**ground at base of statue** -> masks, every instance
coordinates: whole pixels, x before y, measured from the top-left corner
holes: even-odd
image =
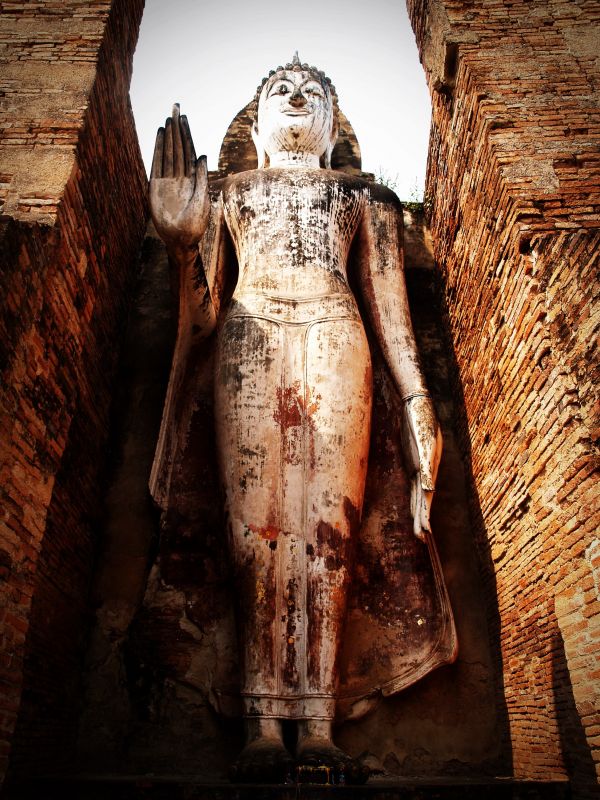
[[[570,800],[572,794],[567,780],[530,781],[507,778],[419,778],[373,779],[363,786],[327,786],[315,784],[268,785],[254,784],[207,783],[192,776],[170,777],[134,776],[76,776],[68,777],[50,776],[27,780],[8,782],[2,795],[2,800],[101,800],[364,800],[456,800]]]

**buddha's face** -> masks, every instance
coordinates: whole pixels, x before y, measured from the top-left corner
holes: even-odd
[[[258,114],[257,137],[263,150],[269,157],[281,152],[310,154],[319,158],[332,149],[336,136],[333,103],[330,93],[310,71],[284,70],[273,75],[263,88],[259,99]]]

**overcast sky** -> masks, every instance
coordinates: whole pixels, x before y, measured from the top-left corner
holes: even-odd
[[[415,185],[423,189],[430,120],[429,96],[403,0],[302,0],[287,4],[274,0],[147,0],[135,55],[131,97],[144,159],[149,169],[157,126],[162,125],[174,101],[188,117],[197,153],[207,153],[209,169],[216,169],[221,142],[233,117],[254,95],[257,86],[269,70],[290,61],[297,48],[301,60],[324,70],[337,88],[340,106],[355,130],[362,152],[363,170],[384,174],[396,182],[400,199],[413,199]]]

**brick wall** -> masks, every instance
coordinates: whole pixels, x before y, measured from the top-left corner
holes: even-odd
[[[567,772],[578,796],[592,795],[600,769],[600,607],[598,592],[598,492],[596,483],[598,427],[598,253],[600,242],[600,126],[598,114],[598,3],[581,0],[482,0],[477,4],[455,0],[407,0],[432,96],[433,116],[426,195],[430,211],[435,254],[445,280],[448,327],[455,351],[457,390],[464,398],[463,446],[473,471],[472,512],[478,523],[478,547],[488,596],[489,624],[499,655],[498,701],[508,716],[510,734],[505,749],[506,768],[521,776],[543,778]]]
[[[0,760],[4,771],[12,743],[12,763],[16,772],[59,768],[69,756],[73,736],[79,672],[102,467],[119,333],[125,320],[127,292],[133,278],[146,217],[145,178],[128,97],[131,63],[144,0],[1,2],[0,41],[3,45],[0,84],[3,95],[0,124],[0,196],[3,202],[0,344],[0,661]]]

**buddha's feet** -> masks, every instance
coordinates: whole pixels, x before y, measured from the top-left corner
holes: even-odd
[[[371,771],[367,766],[352,758],[334,745],[330,738],[311,736],[302,739],[298,742],[296,763],[300,766],[315,767],[327,767],[334,771],[335,781],[341,780],[349,784],[364,784],[368,779]]]
[[[293,771],[294,761],[292,757],[279,739],[263,736],[249,743],[242,751],[236,762],[230,767],[229,774],[231,780],[237,783],[284,783],[288,777]]]

